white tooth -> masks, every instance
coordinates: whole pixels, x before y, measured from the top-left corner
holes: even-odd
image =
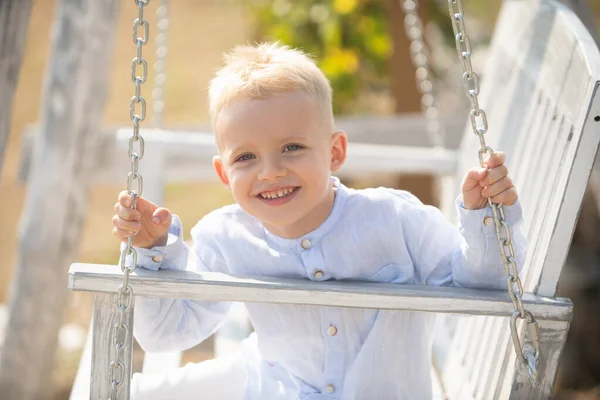
[[[277,197],[282,197],[284,194],[284,190],[280,190],[282,189],[278,190]]]

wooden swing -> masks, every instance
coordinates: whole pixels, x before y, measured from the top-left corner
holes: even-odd
[[[134,295],[221,301],[263,301],[267,297],[271,303],[390,309],[469,315],[452,320],[445,319],[453,333],[439,352],[441,374],[449,399],[545,399],[551,396],[561,352],[565,342],[572,313],[572,305],[568,299],[555,297],[559,277],[566,258],[584,192],[600,140],[600,100],[597,95],[600,78],[600,53],[591,36],[571,10],[552,0],[536,1],[508,1],[503,5],[490,48],[484,84],[478,97],[478,80],[470,65],[470,45],[464,24],[461,1],[449,0],[450,13],[455,31],[459,56],[465,72],[464,79],[473,107],[461,148],[456,154],[458,179],[446,179],[444,198],[454,198],[458,191],[458,180],[477,158],[485,157],[489,146],[507,151],[511,171],[524,209],[529,251],[520,279],[515,276],[507,233],[503,230],[501,210],[497,210],[495,221],[508,268],[509,291],[463,289],[355,282],[316,282],[292,279],[245,279],[214,273],[196,273],[172,271],[155,272],[126,267],[73,263],[69,273],[69,289],[96,292],[93,326],[94,331],[90,399],[128,399],[131,372],[133,307]],[[134,127],[129,150],[132,168],[127,181],[129,190],[141,195],[143,184],[136,167],[145,150],[138,126],[145,116],[145,102],[141,96],[141,88],[148,72],[141,50],[148,37],[148,24],[142,16],[146,2],[139,1],[139,15],[134,24],[134,40],[139,51],[132,67],[136,93],[131,102],[131,117]],[[130,242],[122,257],[135,255]],[[137,77],[136,66],[143,72]]]

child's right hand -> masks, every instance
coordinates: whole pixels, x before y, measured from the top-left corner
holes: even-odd
[[[133,197],[126,191],[119,192],[118,201],[113,208],[116,213],[113,217],[112,222],[114,226],[112,234],[125,243],[128,237],[133,235],[137,232],[133,239],[133,245],[142,248],[150,248],[156,246],[164,246],[167,242],[169,229],[172,219],[172,214],[167,208],[160,208],[155,204],[141,197],[137,198],[136,209],[132,209],[132,205]]]

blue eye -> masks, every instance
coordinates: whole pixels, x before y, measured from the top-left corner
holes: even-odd
[[[236,162],[239,161],[247,161],[252,159],[256,157],[252,154],[248,153],[240,156],[235,160]]]
[[[284,147],[284,152],[294,151],[299,150],[303,148],[301,145],[295,144],[289,144]]]

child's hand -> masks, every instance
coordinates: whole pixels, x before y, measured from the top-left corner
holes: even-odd
[[[137,233],[133,240],[133,245],[142,248],[150,248],[156,246],[164,246],[167,242],[169,228],[172,220],[172,214],[167,208],[160,208],[155,204],[141,197],[137,199],[135,210],[131,208],[133,197],[126,191],[122,191],[118,197],[118,201],[113,208],[116,213],[112,220],[114,226],[113,231],[113,235],[125,242],[129,236]]]
[[[462,188],[463,204],[465,209],[472,210],[480,209],[486,207],[488,203],[486,198],[491,198],[493,203],[501,203],[509,206],[514,204],[517,198],[517,192],[508,173],[508,169],[504,164],[506,157],[504,153],[500,152],[494,152],[485,162],[486,168],[473,168],[468,171],[463,181]]]

